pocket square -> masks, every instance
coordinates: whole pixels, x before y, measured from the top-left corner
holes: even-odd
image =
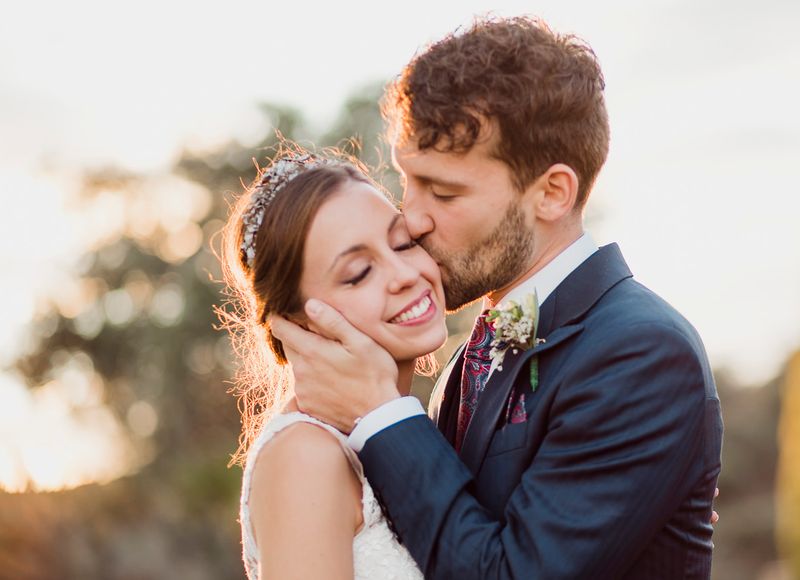
[[[525,407],[525,395],[523,392],[516,400],[513,395],[509,399],[506,415],[506,423],[515,424],[523,423],[527,421],[527,415]]]

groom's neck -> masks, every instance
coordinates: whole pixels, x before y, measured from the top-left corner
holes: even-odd
[[[571,227],[561,230],[557,235],[547,236],[534,236],[534,247],[529,265],[511,282],[505,286],[489,293],[486,297],[492,306],[496,305],[510,292],[541,270],[551,262],[584,234],[582,223],[578,223],[575,227]]]

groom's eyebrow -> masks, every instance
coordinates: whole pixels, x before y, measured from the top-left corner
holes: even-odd
[[[350,254],[365,250],[368,248],[365,244],[357,244],[350,247],[337,255],[328,271],[333,269],[340,258]],[[399,213],[394,215],[390,222],[386,232],[391,232],[399,220],[403,217],[402,214]]]
[[[466,188],[466,184],[461,182],[423,175],[419,175],[415,178],[425,185],[437,185],[449,189],[453,189],[457,190]]]
[[[466,183],[439,178],[426,175],[413,175],[414,179],[420,181],[425,185],[438,185],[452,189],[462,189],[466,187]],[[393,153],[391,160],[391,164],[400,177],[402,183],[408,181],[408,176],[399,164]]]

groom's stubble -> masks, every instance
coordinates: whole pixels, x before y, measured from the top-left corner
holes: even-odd
[[[427,237],[421,239],[420,244],[440,265],[445,296],[446,308],[450,313],[456,311],[483,297],[490,292],[507,286],[529,267],[529,262],[534,250],[534,233],[525,223],[525,215],[517,202],[511,202],[495,228],[484,238],[462,251],[454,252],[432,245]]]

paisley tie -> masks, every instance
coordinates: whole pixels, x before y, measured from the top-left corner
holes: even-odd
[[[486,384],[491,366],[490,354],[492,341],[494,337],[494,328],[485,320],[486,314],[485,312],[477,317],[472,333],[465,350],[464,365],[462,370],[460,396],[455,446],[456,451],[460,451],[466,431],[477,407],[479,396]]]

